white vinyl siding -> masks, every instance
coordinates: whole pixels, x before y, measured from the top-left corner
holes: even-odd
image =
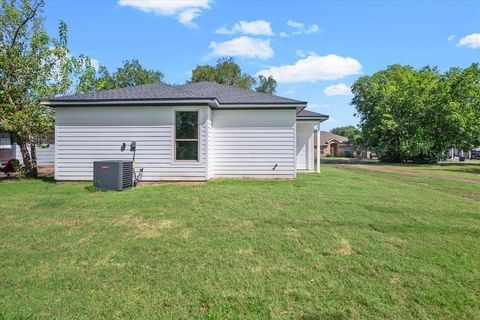
[[[55,146],[54,144],[50,144],[47,148],[42,148],[38,146],[36,148],[37,164],[40,165],[50,165],[54,164],[55,160]],[[15,147],[15,158],[18,159],[23,165],[23,160],[21,152],[19,146],[15,144],[14,149]]]
[[[214,135],[215,133],[212,125],[211,116],[211,110],[210,112],[209,118],[207,121],[207,175],[208,179],[210,179],[214,177],[215,173],[215,152]]]
[[[296,143],[297,161],[296,168],[299,170],[303,170],[314,171],[314,128],[313,126],[315,122],[311,121],[298,121],[296,128]]]
[[[56,107],[56,164],[55,176],[56,180],[93,180],[93,161],[121,159],[128,160],[133,158],[128,146],[131,141],[137,141],[136,168],[144,168],[143,181],[201,181],[216,177],[294,178],[296,174],[296,113],[295,109],[247,110],[211,110],[208,106],[156,107],[91,107]],[[199,162],[175,162],[174,157],[175,111],[199,111],[200,147]],[[127,151],[121,152],[120,147],[123,142],[127,143]]]
[[[86,108],[79,107],[68,110],[57,108],[56,127],[56,161],[55,180],[93,180],[93,161],[118,159],[125,160],[131,160],[133,155],[129,150],[128,146],[131,141],[136,141],[137,150],[136,155],[136,168],[144,168],[142,181],[199,181],[206,180],[206,125],[207,111],[206,107],[155,107],[102,107]],[[174,161],[174,151],[173,147],[174,135],[174,110],[186,110],[199,111],[200,147],[199,162],[180,163]],[[120,147],[123,142],[127,143],[127,151],[121,152]],[[132,113],[130,109],[135,109],[136,113]]]
[[[295,110],[213,110],[214,141],[215,155],[215,177],[256,177],[293,178],[295,174]]]

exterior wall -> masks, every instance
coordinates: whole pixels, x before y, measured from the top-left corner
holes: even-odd
[[[100,160],[122,159],[127,160],[132,159],[132,154],[128,148],[123,152],[120,151],[121,144],[125,142],[128,146],[131,141],[137,141],[136,168],[144,168],[142,181],[161,181],[166,180],[199,181],[207,179],[207,143],[209,112],[207,106],[177,107],[140,107],[136,106],[124,107],[62,107],[56,108],[56,124],[55,180],[93,180],[93,161]],[[175,162],[173,149],[175,110],[199,111],[199,162]]]
[[[3,163],[8,161],[8,160],[12,159],[12,153],[13,153],[11,148],[0,148],[0,163]]]
[[[295,138],[296,110],[292,109],[285,110],[212,110],[212,114],[214,134],[214,145],[215,177],[247,177],[270,178],[292,178],[296,176],[295,159],[296,161]]]
[[[38,146],[36,147],[37,163],[39,165],[53,165],[55,161],[55,146],[54,144],[50,144],[47,148],[42,148]],[[15,151],[15,159],[17,159],[23,164],[22,154],[21,153],[20,148],[16,143],[14,147]]]
[[[315,121],[297,121],[296,136],[296,170],[303,170],[314,171],[314,127]]]
[[[352,145],[339,143],[335,141],[331,142],[323,145],[324,149],[323,153],[321,154],[322,158],[324,156],[329,156],[329,155],[337,157],[341,157],[345,156],[345,152],[350,153],[351,156],[355,155],[354,154],[354,149]],[[336,152],[334,152],[335,148],[332,146],[335,145],[336,147]]]

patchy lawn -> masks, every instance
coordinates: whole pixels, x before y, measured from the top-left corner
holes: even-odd
[[[422,175],[375,171],[353,166],[333,167],[324,165],[321,175],[304,174],[294,181],[218,180],[198,185],[174,185],[144,186],[124,192],[88,192],[83,183],[57,184],[45,180],[0,182],[0,318],[183,318],[299,318],[303,319],[382,318],[408,319],[427,318],[480,319],[480,184],[443,178],[457,174],[463,179],[478,179],[479,166],[465,167],[409,167],[408,171],[428,172]]]

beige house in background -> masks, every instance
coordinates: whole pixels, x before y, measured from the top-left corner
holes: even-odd
[[[331,156],[337,157],[352,156],[354,155],[354,145],[350,144],[347,137],[342,136],[328,132],[324,131],[320,131],[320,147],[321,145],[320,153],[322,157]],[[317,145],[316,140],[317,135],[315,135],[315,145]]]

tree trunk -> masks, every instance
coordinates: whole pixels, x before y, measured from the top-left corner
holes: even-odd
[[[30,152],[28,148],[28,144],[25,140],[21,139],[16,139],[21,151],[23,161],[25,170],[25,176],[28,178],[37,178],[37,167],[35,144],[30,144]]]
[[[38,174],[37,158],[36,151],[36,144],[34,143],[30,143],[30,155],[32,172],[30,178],[37,178]]]

